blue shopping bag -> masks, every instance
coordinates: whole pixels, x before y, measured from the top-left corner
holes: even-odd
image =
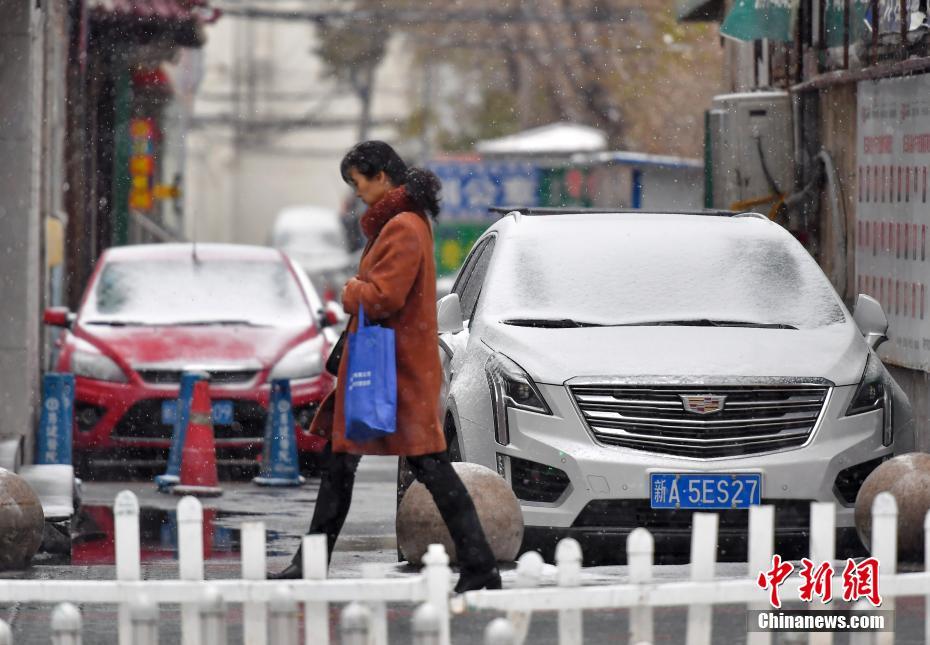
[[[396,430],[397,392],[395,341],[394,330],[374,325],[367,325],[363,307],[359,307],[358,330],[348,337],[348,368],[344,394],[345,436],[349,441],[363,442],[393,434]]]

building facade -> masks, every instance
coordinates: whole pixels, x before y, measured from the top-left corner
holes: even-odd
[[[782,196],[793,220],[801,224],[808,247],[852,310],[860,292],[878,299],[888,318],[890,339],[877,351],[911,399],[924,451],[930,449],[930,300],[926,294],[930,278],[926,233],[930,220],[926,199],[927,174],[930,169],[930,33],[927,0],[684,0],[680,5],[680,20],[720,20],[727,52],[727,91],[785,91],[791,100],[789,131],[793,132],[793,183]]]

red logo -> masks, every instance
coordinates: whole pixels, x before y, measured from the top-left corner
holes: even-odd
[[[832,600],[832,579],[835,572],[830,562],[823,562],[815,570],[813,561],[803,557],[800,573],[803,582],[799,590],[799,596],[802,601],[811,602],[816,595],[825,605]]]
[[[843,601],[853,602],[865,597],[874,607],[880,607],[882,600],[879,590],[879,561],[871,556],[858,563],[853,559],[848,559],[842,573]],[[829,562],[823,562],[818,565],[806,558],[802,558],[799,574],[803,580],[799,588],[800,601],[811,602],[817,598],[826,605],[833,599],[833,578],[836,572]],[[775,608],[782,608],[778,589],[791,575],[794,570],[794,565],[783,561],[777,553],[772,559],[772,568],[759,573],[756,582],[761,589],[769,591],[771,605]]]
[[[772,559],[772,568],[765,572],[760,572],[757,581],[758,586],[763,589],[770,589],[770,602],[773,607],[778,608],[782,607],[778,592],[778,587],[786,581],[794,569],[793,565],[783,561],[779,555],[775,554]]]
[[[861,598],[866,598],[874,607],[879,607],[882,601],[879,591],[879,563],[877,559],[871,557],[861,561],[857,564],[853,559],[848,559],[843,572],[843,597],[845,601],[853,602]]]

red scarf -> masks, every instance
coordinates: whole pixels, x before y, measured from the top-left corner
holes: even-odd
[[[406,187],[402,185],[391,190],[379,201],[367,209],[360,219],[362,231],[369,240],[373,240],[392,217],[403,212],[419,212],[419,210],[407,194]]]

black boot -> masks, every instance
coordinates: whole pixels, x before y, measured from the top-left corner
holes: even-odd
[[[499,571],[497,567],[479,572],[471,572],[466,569],[462,570],[460,577],[454,589],[455,593],[462,593],[483,588],[490,589],[502,589],[502,583]]]
[[[279,572],[275,573],[269,572],[267,575],[267,579],[272,580],[280,580],[301,579],[303,576],[302,567],[299,560],[293,560],[286,568]]]

